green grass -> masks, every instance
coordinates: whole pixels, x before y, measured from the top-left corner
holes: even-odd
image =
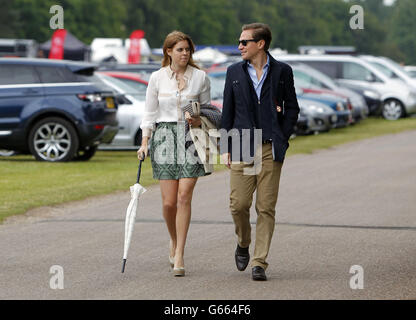
[[[369,118],[355,125],[349,126],[345,128],[341,128],[332,130],[328,133],[321,134],[314,136],[299,136],[290,141],[290,148],[288,149],[287,156],[301,153],[306,154],[311,153],[316,150],[329,148],[338,145],[359,140],[365,139],[387,134],[393,134],[408,130],[416,130],[416,117],[406,118],[395,121],[390,121],[379,118]]]
[[[53,205],[70,201],[84,199],[90,196],[105,194],[120,190],[128,190],[129,186],[135,183],[138,163],[135,151],[99,151],[90,161],[82,162],[56,163],[36,162],[32,156],[20,155],[9,157],[0,157],[0,223],[7,216],[25,213],[29,209],[42,206]],[[323,149],[349,142],[386,134],[395,133],[407,130],[416,130],[416,118],[408,118],[397,121],[390,121],[370,118],[356,125],[341,129],[332,130],[328,133],[310,136],[300,136],[290,141],[290,147],[286,156],[302,153],[310,153],[318,149]],[[149,159],[143,162],[141,184],[145,186],[156,183],[152,178],[152,173]],[[217,164],[214,169],[220,170],[225,167]]]

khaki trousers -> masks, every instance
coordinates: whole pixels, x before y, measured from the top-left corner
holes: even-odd
[[[268,265],[266,260],[275,226],[275,209],[277,201],[281,169],[283,164],[273,160],[272,149],[272,144],[263,144],[261,158],[261,170],[255,174],[249,175],[243,171],[253,168],[253,163],[231,163],[230,186],[231,190],[230,197],[230,207],[235,226],[235,230],[240,247],[246,248],[250,245],[251,241],[250,208],[252,204],[254,191],[257,189],[255,207],[257,215],[255,245],[254,254],[251,261],[251,267],[260,266],[266,270]]]

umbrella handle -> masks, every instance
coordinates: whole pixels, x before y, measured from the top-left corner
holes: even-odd
[[[137,183],[139,183],[141,174],[141,168],[143,160],[140,160],[139,165],[137,176],[136,184]]]
[[[122,270],[121,272],[124,273],[126,263],[126,259],[123,259]]]

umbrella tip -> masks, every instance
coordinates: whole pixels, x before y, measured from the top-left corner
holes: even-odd
[[[123,259],[122,272],[123,274],[124,272],[126,263],[126,259]]]

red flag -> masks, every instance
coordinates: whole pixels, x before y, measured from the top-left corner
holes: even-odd
[[[54,33],[51,40],[51,48],[49,54],[49,59],[63,59],[64,55],[64,45],[65,39],[67,32],[65,29],[57,29]]]
[[[128,56],[128,63],[131,64],[135,64],[140,63],[141,56],[140,49],[140,39],[144,38],[145,34],[143,30],[136,30],[134,31],[133,31],[130,37],[130,46]]]

